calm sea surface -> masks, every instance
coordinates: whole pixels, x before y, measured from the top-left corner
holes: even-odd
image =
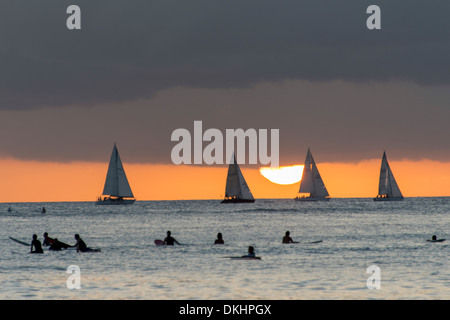
[[[278,299],[450,299],[450,269],[449,265],[450,223],[450,198],[407,198],[402,202],[384,203],[374,202],[370,199],[333,199],[329,202],[303,203],[290,200],[258,200],[253,204],[221,204],[217,201],[139,201],[131,206],[96,206],[93,202],[27,203],[0,203],[0,284],[0,299],[9,299]],[[9,236],[28,242],[35,232],[41,241],[44,231],[66,243],[74,244],[73,234],[78,233],[89,247],[102,249],[100,253],[78,253],[74,250],[55,252],[47,251],[42,255],[28,254],[29,248],[10,240]],[[381,289],[367,289],[367,268],[372,265],[380,267]],[[81,289],[68,289],[66,283],[70,275],[66,269],[71,265],[79,266],[81,274]],[[183,245],[172,247],[154,246],[154,239],[164,239],[167,229]],[[249,245],[254,246],[261,261],[232,260],[224,257],[245,255]],[[280,241],[288,229],[294,241],[307,242],[324,240],[317,244],[308,243],[284,245]],[[439,244],[426,242],[434,234],[448,240]],[[225,245],[212,245],[219,231],[223,234]],[[43,205],[47,208],[47,214],[39,213]],[[6,212],[9,206],[14,212]]]

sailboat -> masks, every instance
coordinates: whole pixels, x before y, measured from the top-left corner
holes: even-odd
[[[234,153],[232,159],[229,165],[227,178],[226,182],[225,199],[220,203],[253,203],[255,200],[245,180],[237,162]]]
[[[329,194],[320,175],[312,154],[308,147],[308,150],[303,170],[301,182],[299,192],[300,195],[295,198],[295,200],[300,201],[323,201],[330,200]]]
[[[108,169],[105,183],[102,195],[97,200],[96,204],[101,205],[119,205],[132,204],[136,201],[132,192],[128,181],[117,149],[116,144],[114,146],[111,156]]]
[[[380,172],[379,187],[379,191],[377,197],[374,198],[374,201],[400,201],[404,199],[402,194],[395,179],[386,157],[386,151],[383,154]]]

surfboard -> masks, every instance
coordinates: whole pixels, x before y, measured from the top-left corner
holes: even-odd
[[[31,241],[30,243],[27,243],[23,241],[21,241],[12,237],[9,237],[10,239],[16,242],[25,246],[29,246],[31,245]]]
[[[225,257],[233,260],[261,260],[261,257],[248,257],[242,256],[244,257]]]
[[[101,249],[94,249],[88,248],[88,250],[84,251],[79,251],[83,253],[94,252],[101,252]]]
[[[154,239],[154,244],[157,246],[164,245],[164,241],[157,239],[155,241]]]
[[[317,240],[319,241],[307,242],[297,242],[285,243],[281,243],[284,244],[314,244],[323,242],[323,240]]]
[[[439,239],[435,240],[427,240],[427,242],[442,242],[446,240],[447,239]]]

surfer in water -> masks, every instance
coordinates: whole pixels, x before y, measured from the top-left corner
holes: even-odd
[[[447,239],[438,239],[436,235],[433,235],[431,240],[427,240],[427,241],[432,242],[442,242],[446,240]]]
[[[285,235],[282,240],[282,243],[285,244],[293,243],[297,243],[299,242],[294,242],[292,238],[290,236],[290,232],[288,231],[286,231]]]
[[[171,236],[171,232],[169,231],[167,231],[167,236],[164,240],[164,245],[172,245],[173,247],[174,243],[177,243],[179,246],[180,244],[176,239]]]
[[[32,239],[30,253],[44,253],[42,248],[41,243],[37,238],[37,236],[35,233],[33,236],[33,241]],[[34,251],[33,249],[34,247]]]
[[[243,257],[247,258],[245,257],[251,258],[255,258],[256,256],[254,249],[254,247],[253,246],[249,246],[248,249],[248,254],[244,256],[241,257],[245,258]]]
[[[217,234],[217,238],[214,243],[215,244],[224,244],[224,239],[223,241],[222,234],[220,233]]]
[[[71,247],[77,247],[77,252],[83,252],[96,251],[98,250],[94,250],[88,247],[87,246],[84,241],[83,241],[79,235],[80,234],[75,234],[74,237],[77,242],[76,244]]]
[[[44,206],[41,211],[41,213],[46,213],[46,210]]]
[[[43,235],[44,239],[43,242],[43,246],[49,246],[53,243],[54,239],[48,237],[48,233],[46,231]]]

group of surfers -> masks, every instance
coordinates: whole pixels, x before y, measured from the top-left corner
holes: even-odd
[[[38,240],[36,234],[33,235],[33,239],[31,243],[31,249],[30,253],[43,253],[42,245],[49,246],[49,250],[59,250],[66,249],[70,247],[76,247],[77,252],[82,252],[95,251],[92,249],[87,247],[85,243],[78,234],[75,234],[74,237],[76,241],[76,245],[68,245],[57,240],[57,238],[52,238],[48,237],[48,233],[45,231],[43,244]],[[167,231],[167,235],[163,242],[164,245],[169,245],[173,246],[176,242],[179,246],[180,244],[176,239],[171,236],[171,231]],[[282,244],[296,243],[300,243],[293,240],[290,236],[290,232],[286,231],[285,235],[282,239]],[[244,258],[255,258],[256,254],[253,246],[249,246],[247,255],[241,256]],[[218,233],[214,244],[224,244],[222,233]],[[433,234],[432,241],[438,241],[435,234],[434,236]]]
[[[171,232],[167,230],[167,236],[164,240],[164,245],[174,245],[174,243],[180,244],[171,236]],[[282,244],[299,243],[299,242],[293,240],[290,236],[290,232],[286,231],[285,235],[282,239]],[[248,254],[241,257],[244,258],[256,258],[256,256],[255,251],[253,246],[249,246],[248,249]],[[214,244],[224,244],[222,233],[218,233],[217,235],[217,239],[215,240]],[[431,241],[443,241],[446,239],[437,239],[436,235],[433,235]]]
[[[164,239],[163,244],[166,245],[172,245],[176,244],[180,245],[180,244],[176,239],[171,236],[171,231],[167,231],[167,237]],[[300,243],[298,242],[293,241],[293,240],[290,236],[290,232],[286,231],[285,235],[282,240],[283,245],[284,244],[295,243]],[[255,250],[253,246],[249,246],[248,249],[248,254],[241,257],[244,258],[256,258],[256,255]],[[215,240],[214,244],[222,244],[226,243],[224,242],[222,233],[218,233],[217,235],[217,239]]]
[[[77,252],[84,252],[93,251],[93,249],[87,247],[85,243],[78,234],[75,234],[74,237],[76,241],[75,245],[69,245],[59,241],[57,238],[50,238],[47,232],[43,234],[44,239],[42,244],[38,239],[36,234],[33,235],[31,245],[31,249],[30,253],[44,253],[42,246],[49,246],[49,250],[60,251],[58,250],[66,249],[70,247],[76,247]]]
[[[174,243],[177,243],[179,245],[181,244],[171,236],[171,232],[169,231],[167,231],[167,237],[164,239],[163,244],[166,245],[174,245]],[[241,257],[244,258],[256,258],[256,254],[253,246],[249,246],[248,249],[248,254]],[[215,240],[214,244],[224,244],[222,233],[218,233],[217,235],[217,239]]]

